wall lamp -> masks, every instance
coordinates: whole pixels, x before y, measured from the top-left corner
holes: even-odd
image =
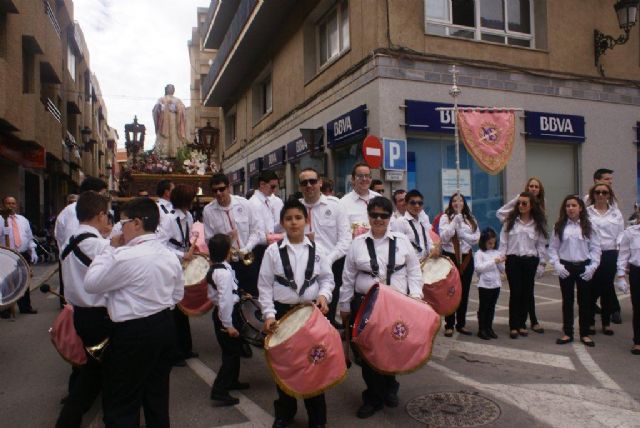
[[[620,29],[624,30],[624,34],[620,35],[617,39],[603,33],[596,29],[594,33],[595,65],[604,78],[604,70],[599,58],[606,53],[606,49],[612,49],[617,45],[625,44],[628,41],[630,29],[635,25],[638,19],[638,11],[640,0],[618,0],[614,5]]]

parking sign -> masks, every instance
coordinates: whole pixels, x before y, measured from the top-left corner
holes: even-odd
[[[384,169],[387,170],[397,170],[406,171],[407,167],[407,145],[406,140],[398,139],[387,139],[383,139]]]

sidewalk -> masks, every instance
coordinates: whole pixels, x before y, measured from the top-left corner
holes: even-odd
[[[57,262],[53,263],[42,263],[31,266],[33,275],[30,281],[30,291],[38,288],[44,283],[48,281],[53,275],[57,274],[58,268],[59,267]]]

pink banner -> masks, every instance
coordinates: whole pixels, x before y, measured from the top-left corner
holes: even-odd
[[[462,139],[467,150],[483,170],[490,174],[495,175],[505,168],[510,158],[513,149],[515,130],[515,115],[513,111],[485,111],[459,110],[456,118]]]

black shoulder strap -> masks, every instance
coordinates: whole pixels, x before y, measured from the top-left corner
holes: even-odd
[[[387,270],[386,283],[388,285],[390,285],[391,276],[395,271],[395,263],[396,243],[396,239],[389,239],[389,250]]]
[[[316,278],[312,278],[313,273],[314,269],[316,248],[313,240],[309,249],[308,256],[307,265],[305,271],[305,277],[304,282],[299,293],[300,297],[305,293],[306,289],[310,287],[314,283]]]
[[[209,284],[211,284],[213,288],[217,290],[217,287],[214,281],[212,276],[214,271],[217,269],[226,269],[226,268],[223,263],[213,263],[209,269],[207,273],[206,279]]]
[[[379,274],[379,266],[373,240],[370,236],[365,239],[370,259],[371,272],[372,276],[377,277]]]
[[[415,226],[411,220],[407,218],[407,221],[409,224],[414,234],[415,243],[411,241],[411,243],[418,252],[421,252],[422,250],[420,243],[418,232]],[[424,233],[424,227],[422,227],[423,235]],[[426,243],[426,238],[425,241]]]
[[[159,203],[158,204],[165,214],[169,214],[169,212],[165,206],[163,204]]]
[[[76,257],[87,267],[91,264],[92,260],[79,248],[79,244],[86,239],[93,237],[93,238],[97,238],[97,235],[89,232],[86,232],[79,235],[71,237],[68,244],[64,249],[60,257],[63,261],[69,254],[69,253],[73,252]]]
[[[395,264],[396,240],[391,238],[389,240],[389,249],[387,269],[386,284],[389,285],[392,274],[397,270]],[[366,240],[367,247],[370,258],[370,263],[372,271],[372,276],[377,277],[379,276],[379,266],[373,240],[371,237],[367,237]],[[403,264],[400,268],[404,267]]]
[[[288,287],[297,292],[297,285],[295,282],[294,276],[286,246],[282,247],[281,244],[283,240],[277,241],[277,244],[285,277],[284,278],[278,275],[275,276],[276,281],[285,286]],[[317,277],[312,277],[314,269],[315,257],[315,244],[312,242],[309,252],[306,269],[305,270],[305,279],[298,295],[302,296],[308,287],[309,288],[315,281]]]

